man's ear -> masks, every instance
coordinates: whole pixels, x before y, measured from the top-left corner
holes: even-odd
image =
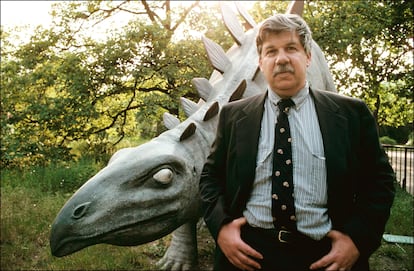
[[[312,59],[311,54],[311,52],[309,52],[307,56],[306,65],[308,67],[309,67],[311,63],[311,57]]]

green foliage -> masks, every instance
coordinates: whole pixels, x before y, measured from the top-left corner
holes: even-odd
[[[13,188],[24,187],[45,193],[58,193],[56,192],[72,193],[78,189],[83,183],[98,172],[104,165],[96,162],[92,159],[84,157],[78,161],[64,162],[50,164],[46,167],[38,166],[33,166],[29,168],[21,169],[17,168],[1,171],[2,187],[7,186]]]
[[[1,270],[154,270],[155,263],[162,257],[170,243],[171,235],[144,245],[133,247],[120,247],[103,244],[96,245],[62,258],[53,257],[50,252],[49,237],[51,224],[59,210],[72,194],[71,188],[67,187],[64,192],[50,183],[58,184],[61,178],[85,178],[95,173],[95,162],[86,159],[70,165],[64,170],[56,166],[41,168],[20,171],[5,169],[1,171],[1,234],[0,238]],[[378,251],[370,258],[371,270],[413,270],[413,245],[392,244],[383,242]],[[413,203],[413,196],[397,187],[396,197],[391,212],[391,216],[386,226],[386,233],[401,235],[411,235],[414,230],[412,209]],[[200,270],[211,270],[213,261],[214,241],[205,227],[199,227],[197,239],[199,256]],[[49,172],[47,176],[38,172]],[[20,182],[15,181],[22,178]]]
[[[384,137],[380,137],[380,143],[384,144],[395,145],[397,144],[397,141],[396,140],[391,138],[388,136],[382,136]]]
[[[50,226],[59,210],[71,195],[58,193],[54,194],[41,192],[35,188],[27,188],[23,186],[14,187],[2,186],[1,239],[1,270],[118,270],[148,270],[154,267],[155,260],[159,259],[159,251],[165,251],[170,237],[166,237],[144,246],[129,248],[112,246],[103,244],[87,248],[75,254],[62,258],[53,257],[50,252],[49,242]],[[158,253],[152,256],[153,251]]]
[[[412,209],[414,202],[414,197],[410,194],[403,190],[400,186],[396,185],[396,200],[395,200],[391,210],[391,217],[386,226],[385,232],[392,234],[397,234],[401,235],[412,236],[414,231],[413,221],[414,217],[414,212],[413,214]]]
[[[179,116],[178,101],[181,96],[196,97],[195,91],[191,87],[191,79],[197,76],[206,76],[209,66],[200,40],[191,39],[172,42],[172,38],[178,26],[184,22],[186,15],[193,8],[172,10],[168,6],[162,6],[154,2],[145,7],[146,11],[143,15],[137,15],[122,29],[113,29],[104,40],[93,40],[86,32],[94,30],[95,25],[123,8],[133,12],[142,8],[141,4],[124,2],[118,4],[104,1],[92,2],[60,2],[54,9],[55,23],[49,30],[39,28],[29,41],[15,48],[11,44],[8,39],[10,35],[2,30],[2,38],[8,46],[2,47],[1,80],[2,102],[1,127],[2,131],[1,164],[4,167],[45,164],[58,160],[67,160],[72,157],[71,146],[78,141],[87,142],[89,150],[95,150],[94,155],[98,157],[109,151],[126,136],[140,136],[140,129],[156,126],[155,130],[144,130],[144,136],[153,137],[160,129],[160,120],[163,113],[168,112]],[[163,11],[166,19],[161,19]]]
[[[286,1],[256,1],[254,5],[252,10],[250,13],[255,19],[255,20],[259,22],[262,21],[271,16],[278,13],[285,13],[290,2]]]
[[[407,140],[406,145],[411,146],[413,146],[414,144],[414,132],[412,132],[409,134],[408,141]]]
[[[387,136],[393,139],[398,143],[396,144],[402,145],[407,144],[408,141],[413,130],[413,126],[412,124],[408,124],[407,126],[401,127],[383,126],[379,127],[379,135],[380,137]]]
[[[412,97],[414,86],[413,75],[412,34],[414,29],[412,21],[413,15],[413,1],[399,0],[401,1],[311,1],[306,7],[305,17],[309,22],[315,39],[327,55],[334,78],[340,91],[362,99],[367,103],[377,119],[379,125],[388,125],[396,127],[403,126],[413,122],[414,115]]]
[[[105,161],[117,144],[126,138],[143,136],[150,139],[165,130],[161,121],[166,111],[182,119],[186,118],[179,106],[179,98],[184,96],[196,102],[199,98],[191,83],[193,77],[208,77],[212,70],[199,37],[201,33],[217,42],[226,50],[234,44],[222,21],[218,3],[196,1],[184,6],[179,1],[62,1],[53,5],[54,24],[48,29],[38,27],[28,39],[15,40],[21,29],[1,29],[1,111],[0,118],[2,141],[0,152],[0,166],[9,168],[48,164],[60,160],[69,160],[80,156],[73,151],[73,146],[81,144],[86,154],[95,156],[99,160]],[[412,70],[412,20],[413,1],[306,1],[304,16],[313,30],[314,38],[326,54],[338,88],[342,92],[361,98],[367,102],[381,126],[405,127],[413,122],[414,111],[412,101],[414,81]],[[277,12],[285,12],[288,1],[258,1],[250,12],[257,22]],[[99,32],[99,27],[115,16],[130,17],[123,25],[112,25],[103,36],[92,37],[91,33]]]
[[[199,7],[195,8],[194,12],[189,14],[188,19],[188,24],[191,25],[191,29],[200,33],[203,33],[207,37],[213,40],[218,44],[226,51],[234,44],[234,40],[232,38],[223,22],[221,13],[220,4],[219,2],[211,2],[205,1],[204,3],[202,2]],[[199,57],[205,57],[206,55],[203,48]],[[191,33],[187,31],[183,31],[187,35],[191,35]],[[207,74],[202,77],[208,77]],[[211,72],[211,68],[208,69],[210,70],[209,75]]]
[[[413,270],[414,266],[413,257],[414,248],[413,245],[406,244],[388,243],[383,240],[381,247],[370,257],[370,266],[371,270]],[[397,184],[396,189],[396,194],[393,206],[392,206],[390,218],[388,221],[385,229],[385,233],[397,235],[412,236],[414,231],[414,226],[413,222],[414,216],[412,211],[413,205],[413,196],[402,189]],[[401,264],[396,265],[392,263],[399,263]]]

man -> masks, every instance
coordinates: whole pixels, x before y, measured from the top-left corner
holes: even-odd
[[[310,88],[306,78],[306,70],[311,60],[311,33],[306,23],[298,15],[280,14],[267,19],[261,27],[256,40],[259,57],[259,65],[268,83],[268,89],[266,93],[228,104],[221,110],[216,138],[200,179],[200,191],[205,221],[217,244],[215,259],[215,270],[359,270],[368,270],[368,257],[378,248],[394,197],[394,174],[386,156],[379,143],[375,120],[365,104],[360,100]],[[291,103],[290,107],[278,109],[281,100]],[[294,204],[276,205],[281,198]],[[287,143],[278,143],[285,134]],[[293,192],[283,194],[280,189]],[[287,180],[278,181],[280,175]],[[275,130],[283,122],[284,127]],[[279,156],[286,160],[279,161]]]

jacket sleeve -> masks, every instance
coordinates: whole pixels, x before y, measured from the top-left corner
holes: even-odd
[[[362,101],[358,103],[360,120],[359,137],[358,152],[360,168],[358,175],[360,176],[355,186],[354,202],[353,211],[350,219],[346,221],[343,229],[353,240],[360,252],[362,257],[368,258],[380,245],[385,226],[390,214],[390,209],[393,202],[395,189],[394,184],[395,176],[392,168],[389,163],[388,158],[379,141],[376,122],[373,116],[366,105]]]
[[[201,198],[202,213],[207,226],[214,239],[216,240],[220,229],[222,225],[231,221],[232,219],[228,213],[228,207],[225,202],[224,196],[226,173],[226,165],[227,149],[225,128],[226,126],[226,107],[223,107],[220,114],[216,137],[211,149],[211,152],[206,161],[200,179],[199,189]]]

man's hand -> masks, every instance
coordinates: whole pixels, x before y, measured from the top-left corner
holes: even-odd
[[[357,248],[350,237],[345,234],[335,230],[331,230],[326,236],[332,240],[332,247],[330,252],[319,260],[312,264],[309,268],[312,270],[320,268],[325,268],[325,270],[338,270],[342,271],[346,270],[350,270],[357,260],[359,258],[360,254]]]
[[[225,255],[232,264],[240,269],[245,270],[252,271],[256,269],[261,269],[261,265],[252,258],[263,259],[263,256],[258,252],[252,248],[241,239],[241,227],[247,223],[247,218],[241,217],[227,224],[223,225],[218,234],[217,242],[220,248]]]

